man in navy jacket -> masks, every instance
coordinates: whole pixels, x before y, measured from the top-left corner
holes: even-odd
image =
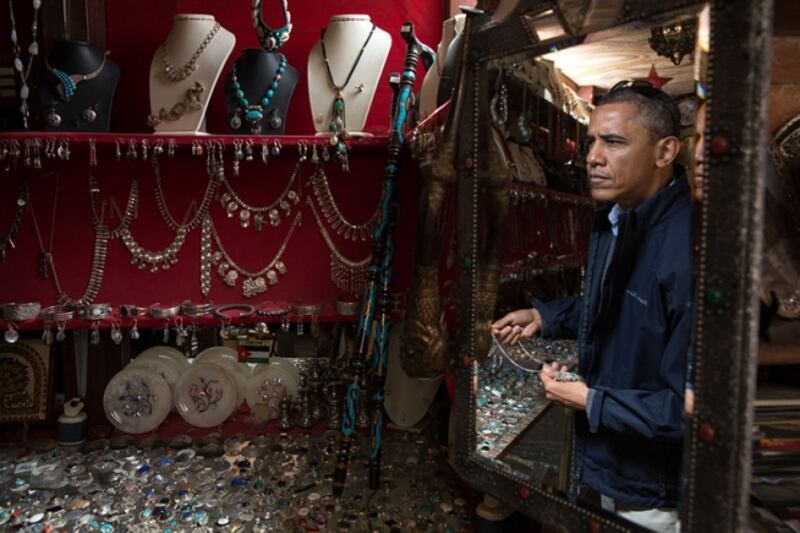
[[[662,531],[675,531],[679,526],[677,514],[681,473],[685,378],[691,327],[691,200],[686,174],[674,161],[679,151],[679,112],[669,96],[645,82],[619,82],[598,104],[589,122],[587,164],[593,198],[602,204],[595,215],[582,298],[560,298],[546,303],[534,299],[533,308],[514,311],[493,324],[493,331],[502,342],[513,343],[537,333],[550,338],[578,338],[578,379],[556,364],[544,368],[541,375],[547,398],[575,410],[573,488],[587,485],[601,494],[603,506],[643,525]]]

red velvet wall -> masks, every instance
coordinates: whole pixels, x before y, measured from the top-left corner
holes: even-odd
[[[259,47],[250,19],[250,0],[233,0],[225,2],[206,0],[138,0],[134,2],[107,2],[107,37],[112,59],[122,65],[122,75],[115,99],[117,110],[113,115],[112,130],[147,132],[146,118],[149,112],[148,87],[149,68],[154,52],[168,34],[174,13],[212,13],[223,27],[235,34],[237,41],[224,73],[228,72],[231,63],[246,48]],[[386,80],[389,72],[402,70],[405,46],[399,35],[400,25],[409,20],[413,21],[419,38],[434,49],[441,37],[442,4],[439,0],[290,0],[289,6],[294,26],[290,41],[280,50],[300,73],[300,81],[297,85],[287,119],[286,134],[307,134],[314,131],[309,108],[306,68],[309,51],[320,38],[320,31],[333,14],[354,13],[369,14],[376,25],[392,35],[393,45],[381,79]],[[387,84],[383,83],[376,94],[366,127],[367,132],[385,133],[388,129],[391,92]],[[218,82],[208,113],[208,132],[223,133],[228,129],[221,86]],[[279,0],[265,0],[265,20],[275,28],[281,23]]]
[[[249,18],[250,0],[233,2],[140,0],[136,2],[107,2],[108,47],[123,73],[115,96],[111,136],[98,140],[99,167],[89,168],[86,136],[73,139],[71,162],[45,161],[44,170],[14,168],[0,179],[0,231],[5,231],[12,219],[18,186],[28,178],[32,201],[46,246],[49,240],[54,192],[58,181],[58,197],[53,252],[61,284],[72,298],[82,294],[89,276],[93,243],[87,176],[91,171],[99,180],[104,198],[110,198],[123,210],[132,178],[138,177],[141,189],[139,214],[131,229],[135,238],[147,249],[166,248],[173,236],[158,213],[153,190],[155,182],[151,166],[141,160],[116,162],[113,139],[135,132],[146,133],[145,117],[148,112],[148,71],[153,52],[167,35],[175,12],[211,13],[238,38],[232,61],[243,48],[258,46]],[[340,0],[290,1],[294,27],[292,38],[282,50],[302,75],[288,117],[288,134],[309,134],[312,130],[305,79],[306,55],[331,15],[341,13],[369,13],[376,24],[393,35],[394,43],[382,79],[402,68],[405,46],[399,35],[400,25],[407,20],[415,21],[419,37],[432,47],[438,42],[443,14],[439,0],[400,1]],[[146,304],[178,302],[184,299],[202,300],[199,282],[199,229],[189,235],[172,270],[153,274],[130,265],[130,255],[119,239],[109,243],[104,282],[95,302]],[[332,302],[338,292],[329,279],[329,255],[307,206],[303,205],[303,225],[291,239],[283,258],[289,272],[273,287],[253,300],[304,300]],[[331,187],[346,217],[360,223],[374,211],[379,197],[386,154],[384,143],[365,146],[355,145],[351,151],[351,173],[342,173],[334,163],[327,164]],[[26,213],[15,242],[17,246],[0,266],[0,301],[40,301],[45,305],[53,304],[57,295],[52,281],[36,278],[39,246],[30,214]],[[257,233],[227,218],[218,201],[211,206],[212,217],[228,251],[241,266],[255,271],[270,261],[286,234],[290,220]],[[241,177],[232,176],[230,136],[226,153],[226,172],[238,193],[251,204],[262,205],[271,202],[285,186],[297,158],[296,147],[286,147],[282,155],[265,166],[259,162],[243,163]],[[188,141],[183,141],[174,160],[161,159],[166,200],[175,217],[180,219],[193,198],[199,203],[208,181],[205,171],[205,158],[189,156]],[[416,166],[405,151],[402,162],[399,190],[400,202],[394,292],[403,292],[409,284],[419,182]],[[391,91],[384,82],[376,95],[366,128],[381,136],[386,134]],[[218,84],[208,114],[208,132],[224,132],[226,121],[221,88]],[[231,289],[212,273],[212,291],[208,299],[218,303],[243,302],[240,285]],[[337,237],[336,243],[347,256],[359,260],[371,251],[371,243],[351,243]],[[307,162],[302,171],[302,182],[311,174],[312,166]],[[0,141],[14,138],[14,134],[2,134]],[[274,12],[267,12],[268,19],[278,20]],[[108,225],[115,226],[118,220],[109,218]],[[310,187],[303,187],[304,194],[312,194]]]

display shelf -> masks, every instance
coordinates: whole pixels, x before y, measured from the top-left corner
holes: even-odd
[[[270,141],[279,140],[283,146],[295,146],[301,142],[321,144],[328,141],[329,135],[255,135],[209,134],[204,133],[190,134],[171,132],[163,133],[89,132],[16,131],[0,133],[0,141],[38,139],[44,141],[50,139],[54,139],[58,141],[65,140],[76,143],[86,143],[93,139],[99,145],[113,145],[118,141],[126,141],[133,140],[139,143],[143,140],[147,140],[151,144],[158,140],[167,142],[172,138],[178,146],[189,146],[196,142],[221,142],[232,147],[234,140],[251,140],[258,145],[263,141]],[[349,148],[379,148],[387,146],[388,134],[382,135],[349,137],[346,142]]]
[[[776,320],[770,325],[769,332],[770,339],[768,342],[762,341],[759,346],[758,359],[758,364],[763,366],[776,365],[800,364],[800,343],[797,342],[800,337],[800,321],[784,321]]]
[[[241,319],[235,316],[237,311],[233,310],[225,314],[231,317],[231,324],[280,323],[287,319],[294,324],[302,318],[305,324],[311,323],[312,319],[311,315],[301,315],[292,312],[279,316],[260,316],[255,314]],[[96,321],[100,329],[110,329],[114,323],[119,322],[121,327],[126,328],[132,325],[134,319],[129,317],[124,318],[116,311],[106,317],[97,321],[81,319],[73,319],[66,322],[66,329],[91,329]],[[358,321],[359,315],[343,315],[336,312],[334,304],[327,304],[317,317],[318,323],[352,323]],[[184,314],[179,314],[167,319],[171,325],[175,324],[176,319],[180,318],[184,325],[192,324],[203,325],[222,325],[222,319],[212,314],[192,317]],[[164,326],[165,318],[154,318],[147,314],[136,318],[138,328],[159,328]],[[19,322],[13,322],[17,330],[43,330],[45,321],[41,318],[31,320]],[[6,329],[8,321],[0,320],[0,329]]]

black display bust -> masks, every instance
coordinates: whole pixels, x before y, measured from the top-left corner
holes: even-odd
[[[41,104],[45,131],[76,131],[97,132],[110,131],[110,119],[113,97],[120,75],[120,68],[109,59],[107,55],[100,52],[87,41],[57,40],[47,56],[47,66],[42,72],[38,90]],[[63,83],[64,76],[71,78],[72,82]]]
[[[288,107],[298,80],[298,72],[287,63],[267,106],[259,110],[253,106],[262,106],[262,99],[275,80],[284,55],[259,49],[249,48],[244,50],[234,63],[239,89],[250,103],[251,119],[261,116],[260,120],[247,120],[248,109],[242,107],[233,78],[234,74],[233,67],[226,80],[226,103],[229,131],[235,134],[246,134],[257,133],[269,135],[284,134]]]

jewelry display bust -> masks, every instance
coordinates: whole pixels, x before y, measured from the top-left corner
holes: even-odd
[[[450,45],[453,40],[463,30],[466,17],[464,14],[458,14],[453,17],[444,21],[442,28],[442,39],[437,48],[437,58],[434,64],[427,72],[420,90],[419,101],[419,108],[420,120],[424,120],[439,106],[438,91],[443,67],[446,61],[447,53]]]
[[[155,51],[150,70],[150,102],[151,114],[147,122],[156,132],[189,133],[206,132],[206,113],[209,101],[223,68],[236,42],[235,36],[219,25],[211,14],[177,14],[174,18],[174,24],[164,43]]]
[[[299,78],[297,70],[287,64],[283,54],[258,48],[250,48],[244,50],[234,63],[225,83],[225,94],[229,131],[234,134],[259,133],[272,135],[284,133],[288,107]]]
[[[120,75],[120,68],[110,60],[108,52],[102,53],[86,41],[57,40],[45,59],[45,68],[41,71],[38,91],[41,103],[45,130],[50,131],[77,131],[96,132],[109,131],[111,110],[113,97]]]
[[[334,118],[334,102],[340,92],[344,114],[342,129],[350,135],[367,135],[363,130],[378,85],[382,80],[381,76],[392,42],[391,36],[373,24],[369,16],[361,14],[353,15],[334,15],[323,33],[322,40],[315,44],[310,53],[307,68],[310,104],[315,129],[318,135],[332,135],[331,124]]]

